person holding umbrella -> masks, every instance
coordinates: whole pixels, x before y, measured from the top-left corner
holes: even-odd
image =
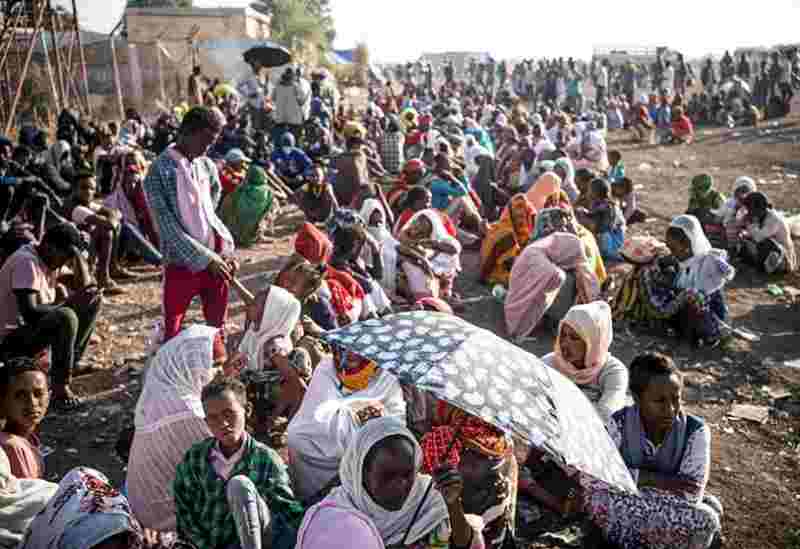
[[[344,538],[353,547],[375,549],[392,546],[419,549],[448,548],[479,549],[485,547],[479,518],[465,513],[462,498],[464,483],[460,474],[451,468],[440,468],[434,478],[420,473],[423,461],[422,450],[411,432],[391,417],[370,420],[356,433],[343,458],[338,472],[342,484],[320,503],[308,509],[298,534],[296,549],[332,549],[340,546]]]

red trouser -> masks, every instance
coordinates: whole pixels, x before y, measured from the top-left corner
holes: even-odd
[[[207,269],[198,273],[193,273],[186,267],[170,265],[165,267],[164,279],[163,298],[165,342],[179,333],[183,319],[192,300],[196,296],[200,296],[204,315],[207,323],[211,326],[223,328],[227,314],[229,290],[229,284],[223,278],[212,275]]]

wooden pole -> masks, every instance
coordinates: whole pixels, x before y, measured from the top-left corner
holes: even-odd
[[[41,28],[46,8],[42,3],[39,3],[40,8],[40,12],[37,19],[26,57],[19,79],[15,95],[12,102],[5,127],[5,135],[9,134],[14,123],[16,112],[22,92],[23,85],[27,75],[34,50],[35,43]]]
[[[87,114],[91,117],[92,112],[89,95],[90,95],[88,76],[85,57],[85,53],[82,44],[82,40],[80,30],[76,0],[72,0],[73,15],[74,19],[78,50],[81,69],[81,74],[86,102],[87,110]]]
[[[117,61],[115,42],[115,38],[112,34],[110,37],[110,48],[112,59],[112,67],[113,71],[115,92],[118,105],[120,121],[125,121],[125,114],[123,98],[122,94],[118,60]]]
[[[165,85],[163,71],[163,66],[161,48],[161,43],[156,41],[156,50],[157,66],[159,86],[160,98],[162,102],[166,105],[167,100],[166,97]]]
[[[50,14],[49,21],[50,31],[53,38],[54,46],[54,52],[56,79],[59,94],[62,100],[62,108],[67,108],[69,105],[68,91],[65,84],[62,62],[58,40],[58,32],[57,21],[55,13],[52,9],[52,4],[51,0],[47,0],[46,10]]]
[[[62,110],[60,97],[57,90],[52,67],[50,60],[46,37],[44,33],[41,36],[41,40],[44,56],[46,69],[50,86],[50,91],[53,97],[54,103],[56,110],[60,112]]]

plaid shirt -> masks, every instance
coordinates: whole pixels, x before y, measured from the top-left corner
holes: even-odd
[[[384,167],[389,173],[396,174],[400,173],[404,160],[404,135],[400,132],[386,132],[383,137],[381,144],[380,152]]]
[[[176,508],[177,530],[180,537],[191,543],[198,549],[219,549],[236,545],[239,541],[233,517],[228,505],[226,494],[227,482],[218,476],[210,460],[210,454],[216,443],[216,439],[210,438],[191,447],[177,468],[173,488]],[[240,475],[246,475],[254,484],[267,505],[273,517],[272,528],[273,539],[281,539],[288,535],[295,535],[303,517],[304,509],[294,496],[285,464],[275,451],[248,436],[245,443],[247,447],[242,458],[234,467],[230,478]],[[287,532],[286,529],[294,529],[295,533]]]
[[[148,203],[159,231],[161,250],[166,265],[174,265],[187,267],[193,272],[201,272],[205,270],[213,254],[211,250],[188,234],[183,227],[177,200],[177,165],[166,150],[153,163],[143,183]],[[221,185],[217,168],[210,159],[204,157],[195,160],[193,164],[194,170],[206,170],[211,184],[212,202],[216,206],[220,198]],[[209,221],[212,227],[217,223],[222,224],[221,220],[213,219]]]

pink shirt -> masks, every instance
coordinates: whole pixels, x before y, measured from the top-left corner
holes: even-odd
[[[223,479],[227,481],[232,473],[235,467],[243,456],[247,446],[247,440],[249,435],[245,434],[240,448],[227,459],[222,452],[218,442],[212,447],[209,458],[212,465],[217,474]]]
[[[19,249],[7,259],[0,270],[0,341],[9,333],[19,327],[18,318],[19,313],[15,290],[29,289],[38,292],[39,303],[50,303],[55,302],[56,274],[47,267],[38,255],[33,244],[29,244]]]
[[[12,473],[16,478],[25,479],[45,479],[44,463],[40,449],[40,442],[38,436],[34,434],[28,439],[19,436],[4,432],[0,432],[0,445],[9,458]]]

